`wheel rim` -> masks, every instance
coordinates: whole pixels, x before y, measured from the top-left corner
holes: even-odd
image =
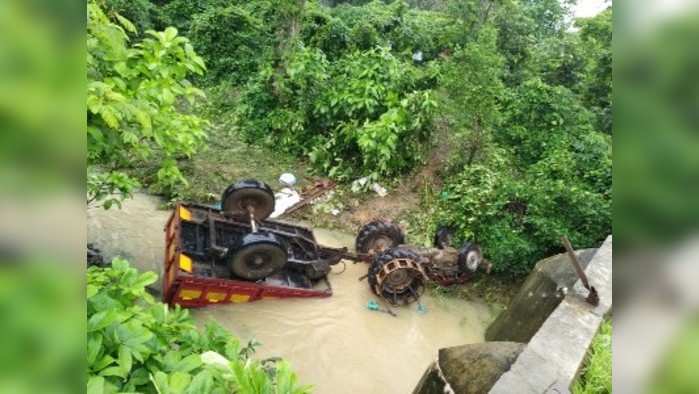
[[[425,275],[421,267],[416,261],[406,258],[396,258],[383,265],[380,270],[376,274],[376,284],[373,289],[376,294],[384,298],[390,303],[395,305],[402,304],[408,304],[416,301],[424,291],[424,283]]]
[[[231,263],[231,270],[238,276],[250,280],[259,280],[271,275],[276,272],[284,266],[287,258],[286,254],[282,249],[275,245],[267,243],[260,243],[247,246],[236,252]]]
[[[394,246],[394,241],[389,237],[385,235],[380,235],[370,242],[369,246],[369,250],[370,254],[377,254]]]

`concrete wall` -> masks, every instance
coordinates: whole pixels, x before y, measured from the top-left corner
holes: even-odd
[[[591,285],[597,289],[600,299],[599,305],[594,307],[586,303],[587,291],[578,280],[573,288],[551,314],[531,340],[508,371],[501,376],[489,392],[494,394],[527,393],[537,394],[546,393],[563,393],[568,392],[582,365],[589,347],[601,323],[612,307],[612,239],[611,234],[594,256],[587,267],[586,272]]]

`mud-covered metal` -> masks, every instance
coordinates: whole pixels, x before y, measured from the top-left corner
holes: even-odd
[[[402,230],[389,221],[374,221],[362,227],[357,239],[357,249],[372,257],[372,262],[367,275],[372,292],[394,305],[407,304],[417,301],[424,290],[424,286],[428,281],[444,286],[466,283],[479,268],[489,272],[491,266],[483,257],[480,246],[466,241],[459,250],[447,244],[451,241],[451,234],[444,228],[435,235],[435,247],[431,248],[414,247],[395,243],[399,236],[403,238]],[[387,234],[396,234],[393,238],[387,238]]]

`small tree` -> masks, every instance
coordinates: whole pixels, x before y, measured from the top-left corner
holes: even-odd
[[[498,101],[504,92],[504,87],[500,79],[503,62],[502,58],[497,52],[496,31],[490,26],[480,31],[477,40],[456,51],[445,68],[443,84],[449,87],[449,104],[448,109],[454,117],[458,130],[469,130],[466,142],[468,152],[466,161],[467,165],[471,165],[479,151],[483,149],[488,134],[496,127],[500,120],[500,114]]]
[[[129,46],[127,31],[136,32],[133,24],[117,13],[113,13],[117,23],[113,22],[93,0],[87,3],[88,18],[87,31],[87,167],[88,183],[87,198],[88,204],[99,203],[107,209],[130,195],[139,182],[124,171],[135,163],[149,161],[157,162],[156,185],[161,191],[170,191],[172,187],[185,181],[177,166],[176,159],[192,155],[205,137],[204,128],[208,122],[184,110],[205,95],[186,79],[191,74],[203,74],[205,67],[203,60],[196,54],[186,38],[178,36],[176,29],[171,27],[162,32],[148,31],[141,42]]]

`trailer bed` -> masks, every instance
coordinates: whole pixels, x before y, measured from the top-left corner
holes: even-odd
[[[232,277],[226,266],[216,262],[207,251],[208,232],[202,230],[204,220],[210,216],[216,219],[216,239],[223,244],[230,244],[237,237],[250,231],[250,224],[243,220],[225,216],[218,209],[198,204],[178,203],[165,226],[165,249],[163,279],[163,301],[172,305],[176,304],[185,307],[202,307],[210,304],[251,302],[257,300],[296,297],[328,297],[332,295],[332,289],[326,276],[313,281],[298,268],[309,269],[311,265],[304,265],[306,259],[311,256],[317,259],[328,258],[336,251],[318,246],[312,231],[307,228],[277,221],[267,220],[261,222],[261,228],[289,239],[289,260],[286,268],[280,272],[261,281],[252,282]]]

